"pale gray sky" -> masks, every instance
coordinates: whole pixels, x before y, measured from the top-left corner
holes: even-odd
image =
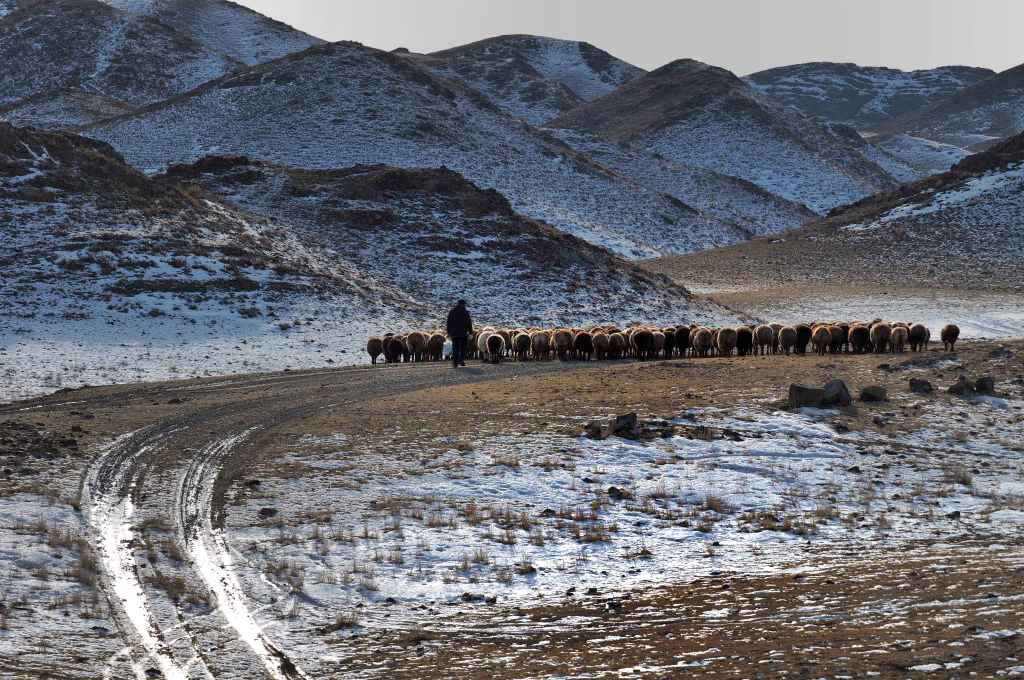
[[[523,33],[586,41],[638,66],[649,70],[684,56],[727,68],[741,75],[781,65],[813,61],[835,61],[887,66],[907,70],[954,64],[982,66],[1000,71],[1024,62],[1024,45],[1019,32],[1024,23],[1024,0],[672,0],[235,0],[244,5],[326,40],[353,40],[382,49],[406,47],[415,52],[431,52],[502,34]]]

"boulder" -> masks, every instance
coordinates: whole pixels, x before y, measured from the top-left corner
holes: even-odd
[[[630,413],[613,417],[592,421],[585,426],[585,435],[593,439],[603,440],[613,435],[632,438],[637,437],[640,431],[636,413]]]
[[[924,379],[910,378],[909,383],[910,391],[916,394],[929,394],[933,392],[933,388],[930,382]]]
[[[976,382],[975,387],[979,394],[988,395],[993,395],[995,391],[995,379],[990,376],[980,377]]]
[[[825,391],[821,389],[809,387],[803,385],[791,384],[789,391],[788,402],[790,408],[810,407],[816,408],[821,406],[825,395]]]
[[[860,394],[860,400],[864,402],[875,402],[886,401],[887,393],[885,388],[878,386],[869,386],[861,389]]]
[[[266,507],[260,509],[258,514],[262,517],[267,519],[275,517],[278,513],[278,509]]]
[[[852,397],[844,381],[837,379],[832,379],[827,382],[824,387],[824,394],[823,403],[829,405],[836,405],[847,406],[852,403]]]
[[[948,388],[948,393],[965,398],[971,397],[975,395],[975,387],[971,382],[962,376],[961,376],[957,383]]]

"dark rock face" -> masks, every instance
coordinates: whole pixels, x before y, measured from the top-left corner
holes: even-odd
[[[995,380],[991,375],[977,379],[975,386],[976,391],[980,394],[987,395],[993,395],[995,391]]]
[[[956,396],[967,398],[974,396],[976,392],[975,386],[968,380],[962,376],[961,376],[955,384],[949,387],[948,392]]]
[[[911,378],[909,381],[909,387],[911,392],[922,395],[933,393],[933,387],[929,381],[922,379]]]
[[[844,381],[837,379],[832,379],[827,382],[824,387],[824,396],[823,403],[829,405],[849,406],[852,402],[852,397]]]
[[[790,408],[810,407],[814,408],[822,406],[825,396],[825,390],[796,384],[792,384],[789,389],[789,393],[788,400]]]
[[[870,386],[862,388],[860,392],[860,400],[864,402],[879,402],[886,401],[887,396],[887,392],[885,388],[878,386]]]

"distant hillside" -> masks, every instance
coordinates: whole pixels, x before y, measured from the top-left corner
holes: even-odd
[[[548,126],[588,131],[613,141],[625,141],[676,161],[704,167],[746,179],[763,188],[821,213],[898,183],[893,177],[809,118],[766,97],[728,71],[691,60],[679,60],[658,69],[610,93],[549,122]]]
[[[56,129],[86,124],[110,117],[129,114],[137,111],[138,107],[97,94],[78,90],[70,90],[58,89],[36,94],[0,107],[0,121],[7,122],[17,126],[31,126],[50,129]]]
[[[244,64],[149,17],[124,12],[94,0],[46,0],[9,14],[0,20],[0,63],[5,64],[0,83],[0,105],[53,90],[76,90],[92,92],[127,104],[140,105],[162,100],[241,68]]]
[[[965,153],[982,150],[1002,139],[1024,131],[1024,64],[989,77],[909,114],[873,127],[873,131],[879,133],[880,142],[895,153],[902,153],[910,159],[914,153],[922,160],[928,159],[936,153],[948,149],[947,157],[956,158],[958,148]]]
[[[594,319],[697,317],[711,313],[686,293],[600,248],[513,211],[508,201],[495,191],[479,189],[456,172],[446,169],[401,169],[379,165],[330,170],[299,169],[235,156],[207,157],[189,166],[173,166],[164,177],[170,181],[194,184],[253,215],[281,217],[308,236],[351,258],[361,271],[389,283],[419,301],[435,316],[454,300],[465,296],[490,321],[506,323],[584,323]]]
[[[193,38],[248,65],[263,63],[326,42],[229,0],[102,0],[108,4],[123,10],[149,15],[173,27],[178,32]]]
[[[565,40],[526,35],[504,35],[429,54],[435,59],[460,61],[475,60],[486,62],[493,60],[518,60],[527,64],[544,78],[562,83],[584,100],[589,101],[618,88],[642,75],[644,71],[615,57],[585,42]]]
[[[994,74],[990,69],[961,66],[948,66],[925,70],[903,71],[891,68],[860,66],[852,63],[812,62],[769,69],[748,75],[744,80],[768,96],[805,114],[858,128],[879,124],[910,113],[960,89],[974,84]]]
[[[803,282],[826,287],[840,284],[884,288],[891,286],[1024,292],[1024,271],[1019,264],[1024,245],[1024,135],[1017,135],[959,163],[950,170],[867,198],[782,237],[758,240],[723,249],[647,262],[648,267],[682,281],[727,287],[734,282],[770,276],[789,283]]]
[[[208,154],[238,153],[296,167],[323,169],[381,163],[399,167],[450,167],[483,188],[494,188],[507,197],[515,210],[630,257],[648,257],[663,253],[686,252],[746,240],[746,232],[599,165],[556,139],[509,116],[476,91],[437,76],[406,57],[351,43],[339,43],[317,47],[219,80],[129,116],[104,121],[83,129],[85,134],[109,141],[137,166],[152,170],[176,163],[191,163]]]

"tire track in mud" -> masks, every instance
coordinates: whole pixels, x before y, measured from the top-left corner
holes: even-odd
[[[235,377],[215,383],[190,386],[197,398],[212,392],[229,398],[131,431],[104,445],[85,473],[81,486],[83,502],[101,559],[101,581],[122,634],[130,646],[109,659],[103,675],[107,678],[122,677],[116,666],[126,657],[136,678],[145,679],[151,667],[172,680],[219,677],[218,669],[208,665],[209,630],[199,630],[174,607],[176,622],[162,627],[139,572],[140,559],[132,522],[139,514],[135,499],[158,497],[166,490],[150,479],[152,470],[171,475],[179,481],[171,509],[176,539],[193,563],[180,565],[213,596],[217,608],[212,614],[223,619],[221,628],[232,630],[248,651],[246,659],[223,659],[236,653],[221,646],[217,651],[217,665],[249,679],[258,665],[260,674],[275,680],[307,680],[308,676],[265,634],[247,604],[247,599],[235,572],[231,549],[221,528],[222,513],[218,508],[219,480],[232,457],[259,454],[273,438],[272,432],[324,409],[437,386],[446,368],[437,366],[406,372],[359,369]],[[123,391],[70,401],[60,394],[0,409],[0,413],[78,407],[124,407],[174,394],[189,394],[178,385],[131,386]],[[489,381],[521,374],[566,369],[556,364],[505,364],[501,369],[460,375],[460,383]],[[288,405],[275,413],[274,406]],[[244,441],[246,451],[237,451]]]

